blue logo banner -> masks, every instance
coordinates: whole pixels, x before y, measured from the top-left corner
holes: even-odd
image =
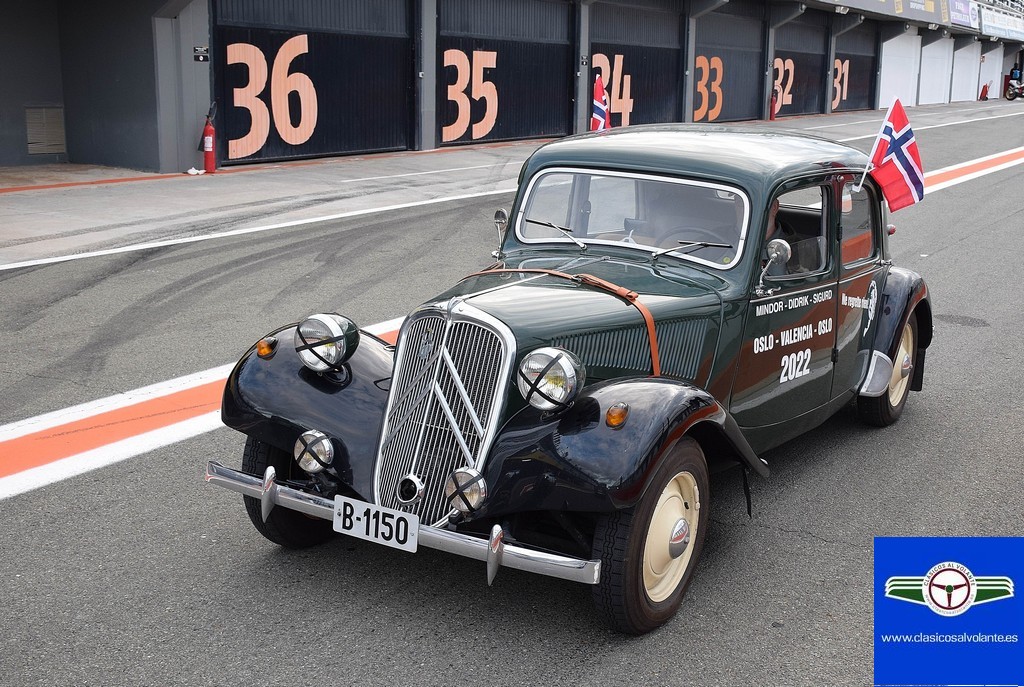
[[[874,681],[876,685],[916,685],[920,686],[977,685],[1024,687],[1024,601],[1015,586],[1024,584],[1024,537],[1004,538],[876,537],[874,543]]]

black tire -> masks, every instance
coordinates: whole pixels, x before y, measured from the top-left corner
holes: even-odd
[[[901,334],[901,344],[893,362],[893,378],[897,377],[896,372],[902,365],[904,355],[910,354],[911,374],[896,383],[891,381],[888,391],[877,397],[858,396],[857,402],[858,412],[863,422],[876,426],[884,427],[895,423],[901,416],[909,396],[912,371],[917,362],[918,326],[917,328],[916,313],[912,312]],[[909,336],[909,351],[906,350],[906,344]]]
[[[254,497],[243,496],[247,513],[255,528],[267,539],[286,548],[298,549],[310,547],[324,542],[333,537],[333,524],[325,520],[310,517],[296,511],[280,507],[273,508],[265,522],[263,521],[260,501]],[[293,463],[292,457],[284,451],[263,443],[249,436],[244,447],[242,466],[243,472],[262,477],[267,467],[272,464],[279,477],[288,477]]]
[[[1018,92],[1014,89],[1012,87],[1008,87],[1004,95],[1007,100],[1011,101],[1015,100],[1018,96]]]
[[[593,598],[599,612],[610,627],[620,632],[637,635],[656,629],[673,617],[680,605],[700,556],[708,523],[710,507],[710,497],[707,465],[701,447],[691,438],[683,438],[662,461],[641,501],[631,508],[618,511],[601,517],[596,525],[592,556],[601,560],[600,582],[593,586]],[[666,494],[666,503],[685,504],[682,513],[688,522],[692,519],[689,551],[667,560],[669,568],[676,567],[674,574],[666,574],[652,591],[658,598],[652,599],[650,580],[645,581],[645,553],[650,550],[647,539],[656,511],[661,524],[654,526],[659,532],[664,533],[663,523],[672,521],[674,510],[660,502]],[[696,488],[696,504],[681,498],[675,490],[679,483],[678,479]],[[660,544],[655,540],[652,546],[656,547]],[[658,578],[652,568],[652,577]]]

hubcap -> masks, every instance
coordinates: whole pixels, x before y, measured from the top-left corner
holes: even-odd
[[[660,495],[652,516],[644,545],[643,562],[643,580],[646,593],[652,602],[661,602],[668,598],[678,587],[693,555],[693,548],[689,545],[698,528],[700,503],[699,492],[694,477],[688,472],[680,472],[670,480]]]
[[[890,406],[897,407],[906,394],[909,383],[909,377],[913,367],[914,335],[909,323],[904,328],[897,353],[894,359],[893,369],[888,388]]]
[[[672,558],[677,558],[685,552],[689,544],[690,540],[689,526],[685,518],[681,518],[674,527],[669,542],[669,553]]]

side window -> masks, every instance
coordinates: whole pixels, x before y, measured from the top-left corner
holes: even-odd
[[[841,207],[841,231],[842,239],[841,248],[842,264],[846,266],[873,257],[876,253],[875,235],[873,228],[878,221],[871,192],[866,187],[856,192],[852,183],[848,183],[843,187]]]
[[[782,239],[789,243],[792,253],[790,260],[785,266],[775,265],[769,269],[769,276],[782,276],[817,272],[825,269],[827,263],[826,220],[823,208],[828,207],[824,200],[824,187],[814,186],[797,189],[783,194],[773,200],[768,212],[765,243],[773,239]]]

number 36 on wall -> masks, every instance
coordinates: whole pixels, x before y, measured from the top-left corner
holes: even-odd
[[[245,43],[234,43],[227,46],[227,65],[244,64],[248,69],[248,80],[245,86],[233,89],[233,105],[248,110],[251,117],[251,128],[245,136],[228,141],[228,159],[237,159],[250,156],[261,150],[269,137],[271,120],[282,141],[295,146],[305,144],[312,136],[316,127],[318,115],[318,103],[315,87],[308,75],[300,72],[289,73],[292,62],[299,56],[308,53],[308,35],[297,35],[282,45],[273,61],[269,76],[271,108],[260,98],[268,84],[268,63],[266,57],[258,47]],[[298,125],[293,125],[289,95],[293,92],[297,93],[301,110]]]

